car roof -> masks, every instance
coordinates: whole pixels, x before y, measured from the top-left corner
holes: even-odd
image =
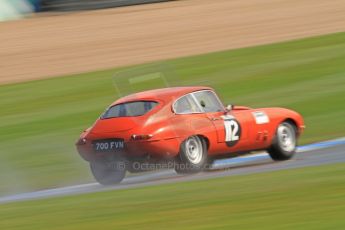
[[[213,90],[212,88],[203,86],[189,86],[187,87],[177,87],[165,88],[157,89],[146,91],[141,92],[129,95],[119,99],[119,100],[115,101],[112,105],[133,101],[144,100],[161,100],[165,102],[168,102],[180,97],[186,94],[197,91],[204,90]]]

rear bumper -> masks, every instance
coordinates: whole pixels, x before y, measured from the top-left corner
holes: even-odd
[[[168,139],[149,141],[131,141],[125,142],[125,147],[123,151],[111,152],[98,152],[94,151],[91,141],[87,141],[84,143],[79,142],[76,144],[77,150],[80,156],[85,160],[90,162],[111,156],[116,155],[121,155],[128,158],[145,157],[164,158],[172,158],[178,155],[179,151],[180,143],[181,143],[179,138],[171,138],[173,139]]]

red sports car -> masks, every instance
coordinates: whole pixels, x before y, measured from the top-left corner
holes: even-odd
[[[224,107],[214,90],[208,87],[177,87],[152,90],[130,95],[115,101],[97,120],[94,125],[83,132],[76,144],[79,154],[90,163],[91,171],[98,182],[105,185],[119,183],[125,176],[126,171],[141,171],[138,163],[157,162],[172,162],[177,173],[186,173],[202,171],[215,158],[237,156],[242,153],[247,153],[254,150],[266,150],[274,160],[288,160],[295,154],[297,139],[305,127],[301,115],[296,112],[282,108],[264,108],[254,109],[242,106],[230,106]]]

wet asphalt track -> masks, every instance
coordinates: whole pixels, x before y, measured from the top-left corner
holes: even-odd
[[[192,175],[178,175],[172,170],[158,171],[141,175],[134,176],[126,178],[120,185],[105,187],[95,183],[84,184],[59,188],[19,194],[4,197],[0,197],[0,204],[5,203],[44,198],[70,195],[96,192],[110,190],[115,190],[132,188],[185,181],[199,180],[222,177],[229,176],[250,174],[296,168],[336,163],[345,162],[345,138],[299,147],[298,152],[292,160],[281,162],[273,162],[268,155],[264,152],[241,157],[216,161],[214,165],[214,170],[208,172],[204,172]]]

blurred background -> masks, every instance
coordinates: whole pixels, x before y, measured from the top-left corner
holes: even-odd
[[[170,0],[0,0],[0,20],[9,20],[27,15],[28,13],[37,12],[35,13],[41,12],[54,11],[59,12],[72,11],[89,10],[93,10],[114,7],[126,6],[140,4],[152,3],[165,2]]]
[[[135,0],[0,0],[0,196],[93,182],[88,166],[77,154],[74,145],[81,131],[90,126],[106,107],[119,97],[130,93],[153,88],[187,85],[205,85],[214,87],[225,104],[244,105],[252,107],[286,107],[296,110],[304,116],[307,128],[299,144],[308,144],[345,136],[345,8],[345,1],[303,0],[298,1],[282,0],[187,0],[183,1]],[[168,223],[175,223],[187,216],[191,219],[181,223],[180,228],[189,228],[191,223],[199,227],[256,227],[264,221],[282,224],[286,218],[280,211],[290,216],[299,225],[283,224],[281,229],[304,229],[306,223],[301,217],[307,218],[312,226],[343,229],[340,215],[344,213],[344,168],[342,163],[331,167],[310,172],[302,169],[290,172],[237,178],[198,182],[184,185],[185,189],[177,184],[107,194],[58,200],[4,206],[0,214],[0,222],[10,229],[32,229],[52,227],[47,220],[42,222],[42,210],[54,210],[47,213],[46,219],[53,222],[57,228],[75,229],[102,226],[103,220],[123,228],[155,225],[162,228]],[[321,224],[326,212],[340,225]],[[65,215],[66,210],[70,214],[65,223],[51,218],[56,214]],[[130,79],[144,76],[149,80],[134,85]],[[326,187],[336,191],[333,198],[328,199],[324,194],[330,194]],[[276,229],[274,225],[263,225],[263,229]],[[175,202],[165,199],[164,194],[169,195]],[[317,210],[323,207],[335,207],[329,210]],[[199,210],[204,210],[200,218],[196,218]],[[90,212],[85,216],[81,214],[86,209]],[[34,212],[32,216],[27,216],[28,210]],[[286,186],[280,182],[282,177],[286,182]],[[307,203],[303,203],[305,198],[311,197]],[[164,207],[173,207],[174,212]],[[90,206],[96,207],[92,212]],[[308,193],[314,191],[314,196]]]

